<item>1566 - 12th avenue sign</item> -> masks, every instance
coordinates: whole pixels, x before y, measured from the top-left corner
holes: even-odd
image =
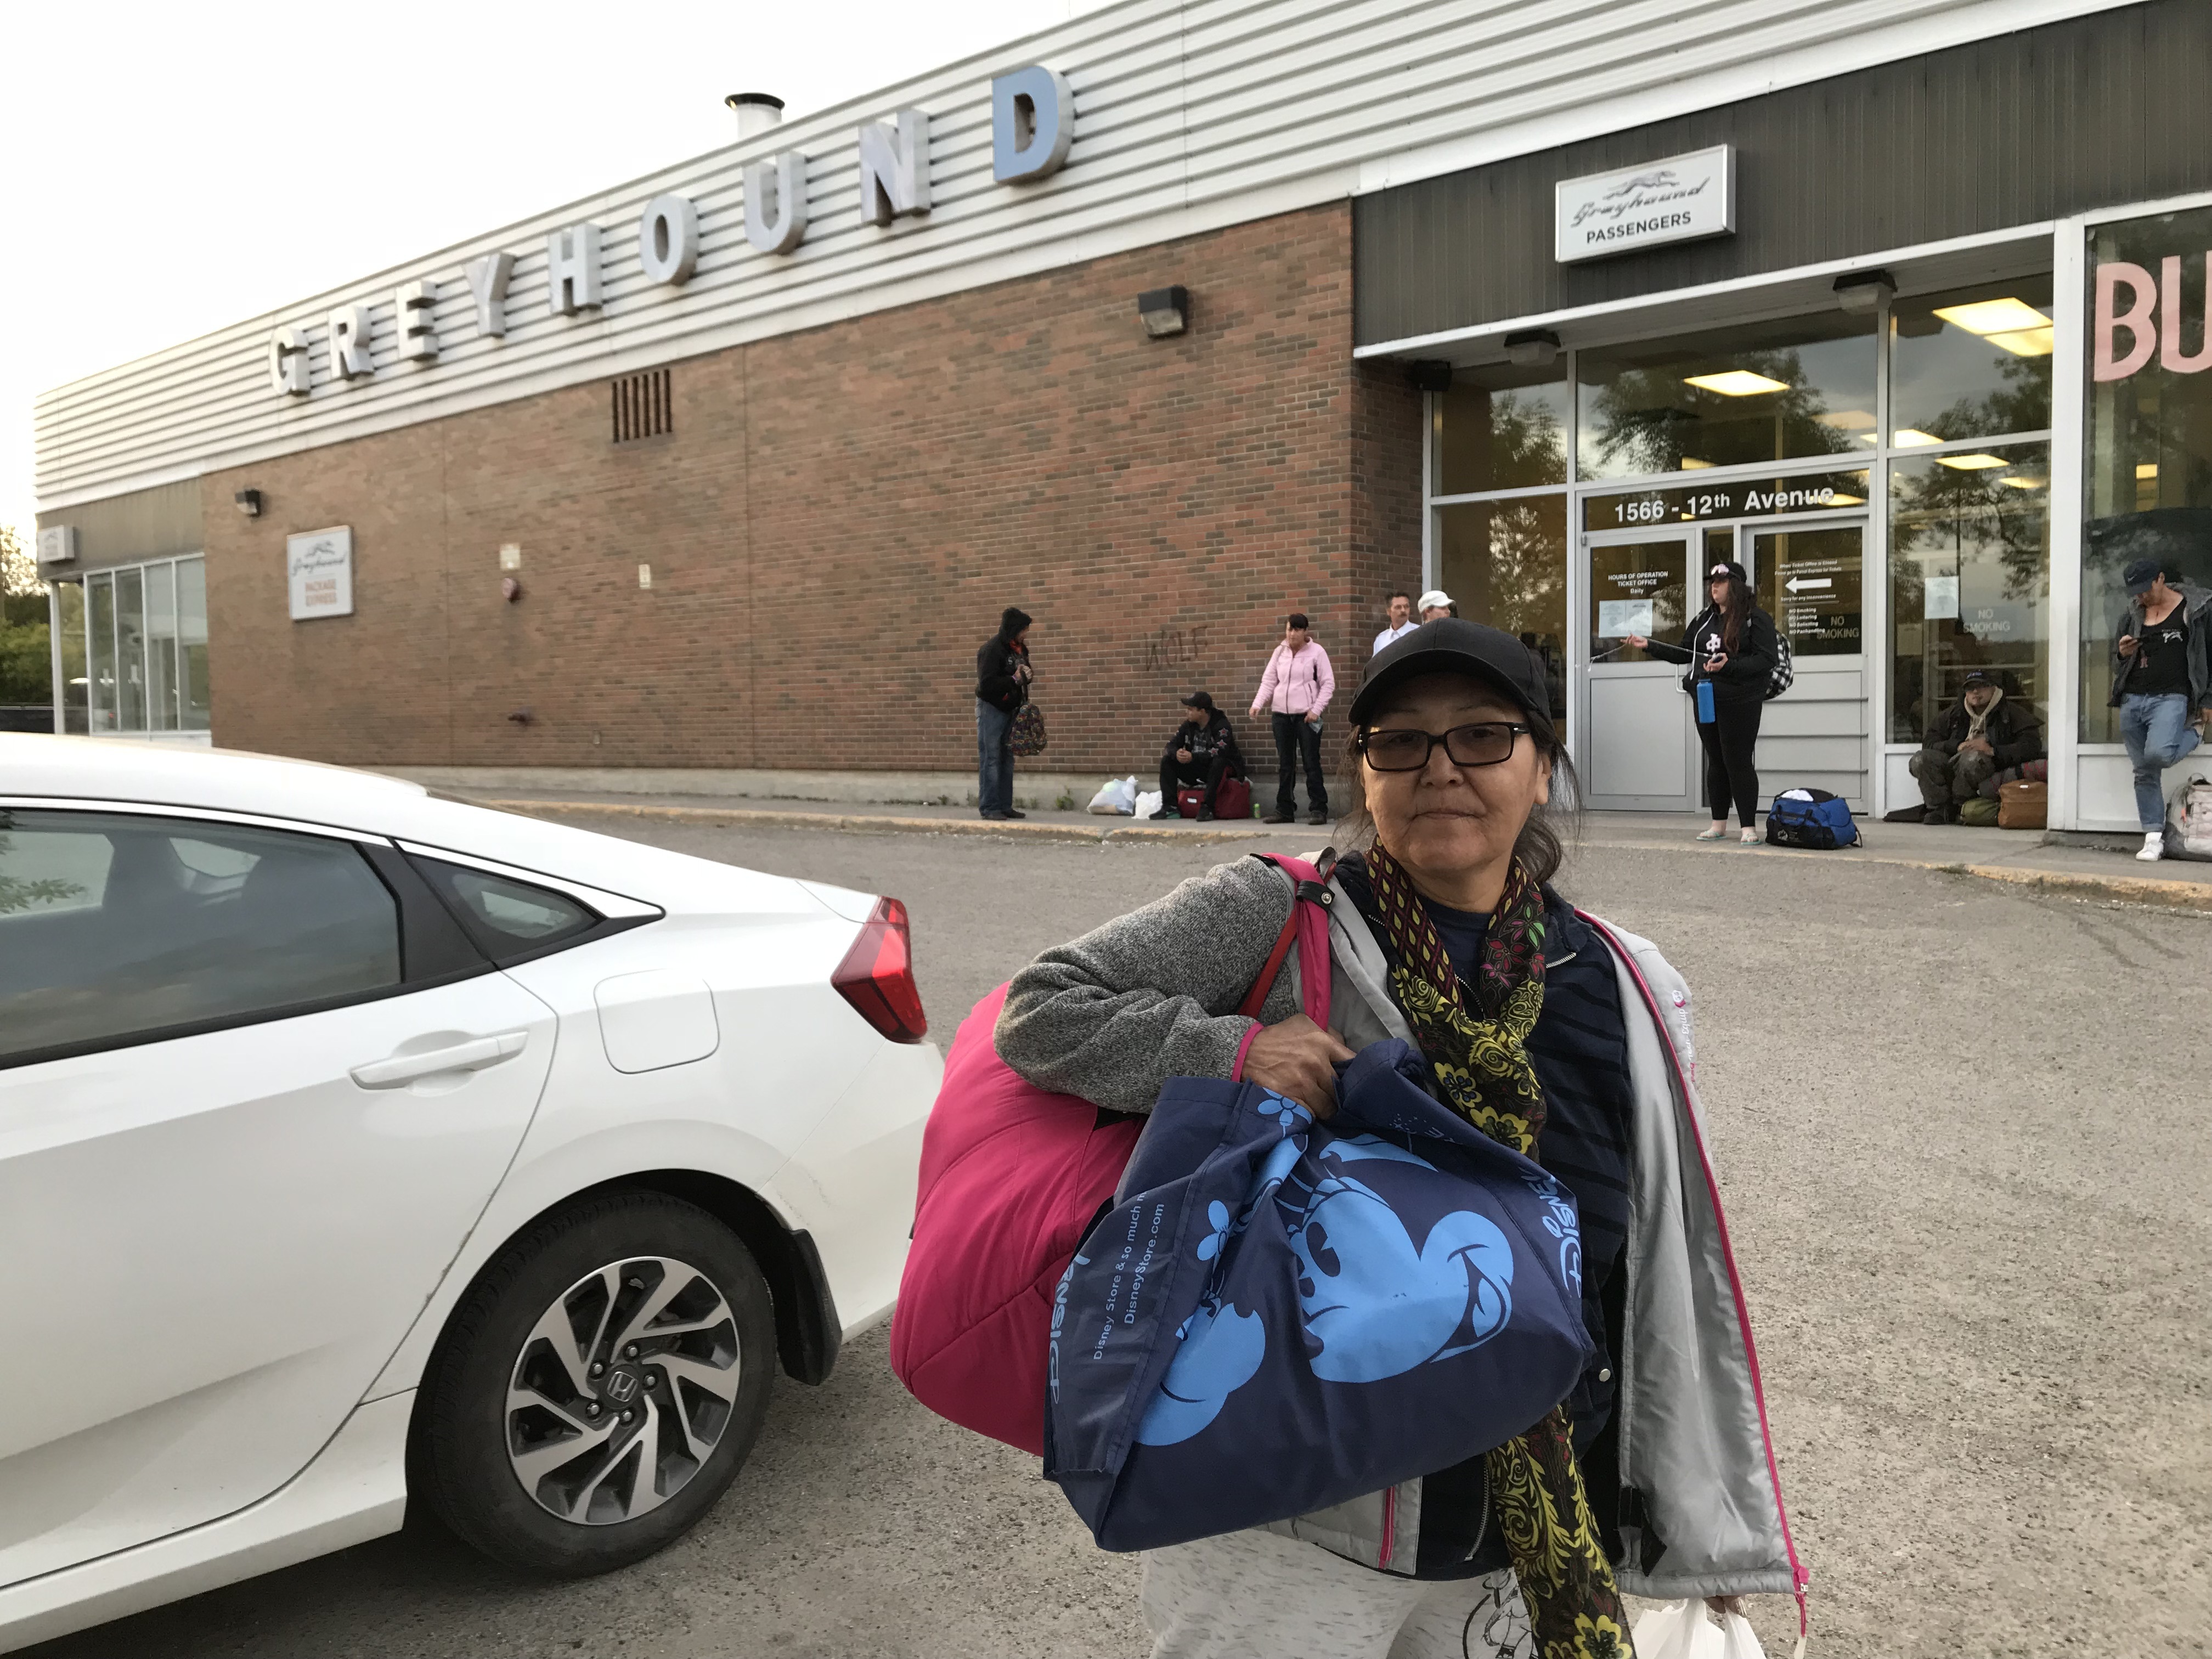
[[[1555,185],[1555,256],[1559,263],[1572,263],[1672,243],[1732,234],[1735,230],[1733,147],[1723,145],[1614,172],[1560,181]]]

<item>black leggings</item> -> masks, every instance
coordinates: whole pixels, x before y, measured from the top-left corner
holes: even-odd
[[[1747,829],[1755,828],[1759,787],[1753,754],[1764,705],[1761,700],[1735,702],[1717,701],[1715,722],[1698,724],[1698,732],[1705,750],[1705,790],[1715,821],[1725,820],[1732,797],[1741,824]]]

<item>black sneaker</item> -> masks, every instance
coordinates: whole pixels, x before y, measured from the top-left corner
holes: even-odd
[[[1926,809],[1922,822],[1926,824],[1938,825],[1954,822],[1953,809],[1947,807],[1931,807]]]
[[[1331,815],[1326,808],[1316,808],[1310,811],[1307,821],[1310,825],[1326,825],[1331,822]]]
[[[1264,817],[1262,823],[1272,825],[1288,824],[1297,823],[1295,811],[1283,811],[1279,810]]]
[[[1164,805],[1149,815],[1152,820],[1158,821],[1178,818],[1181,815],[1178,807]]]
[[[1217,816],[1211,808],[1201,807],[1196,815],[1196,822],[1209,822],[1215,821]]]
[[[1014,820],[1025,819],[1027,816],[1025,812],[1010,808],[1002,815],[1005,818]]]

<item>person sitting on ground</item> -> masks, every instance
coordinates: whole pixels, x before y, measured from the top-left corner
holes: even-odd
[[[1984,785],[2001,770],[2022,767],[2045,754],[2040,720],[2028,703],[2006,695],[1989,672],[1978,669],[1967,673],[1960,698],[1942,712],[1927,730],[1923,748],[1910,758],[1909,769],[1920,786],[1925,805],[1925,823],[1955,822],[1958,805],[1984,793]]]
[[[1169,740],[1159,766],[1161,806],[1151,815],[1157,820],[1180,817],[1176,797],[1178,788],[1204,786],[1206,794],[1197,817],[1201,821],[1213,821],[1218,787],[1224,777],[1247,775],[1232,726],[1202,689],[1181,700],[1183,707],[1192,712]]]

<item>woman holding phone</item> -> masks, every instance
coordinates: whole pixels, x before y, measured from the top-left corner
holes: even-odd
[[[1686,627],[1679,647],[1631,634],[1625,642],[1663,660],[1690,665],[1684,687],[1698,700],[1698,731],[1706,755],[1706,782],[1714,821],[1694,838],[1711,842],[1725,838],[1729,801],[1734,799],[1744,845],[1759,842],[1756,819],[1759,789],[1753,755],[1766,691],[1780,652],[1772,619],[1758,608],[1742,565],[1730,561],[1712,564],[1708,574],[1709,604]]]

